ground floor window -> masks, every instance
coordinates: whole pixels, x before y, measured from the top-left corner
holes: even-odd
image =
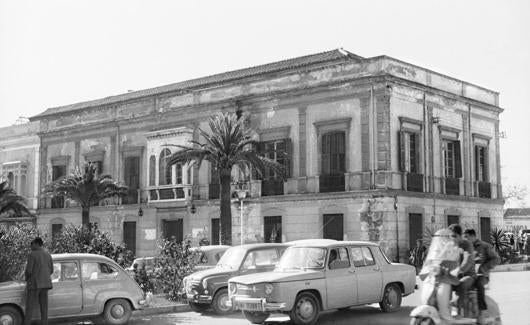
[[[448,226],[454,224],[459,224],[460,222],[460,216],[456,215],[447,215],[447,224]]]
[[[264,217],[264,243],[282,243],[282,216],[270,216],[268,217]]]
[[[490,236],[491,228],[491,219],[488,217],[481,217],[480,220],[480,236],[481,240],[487,242],[491,242]]]
[[[220,219],[218,218],[215,218],[211,219],[211,244],[214,245],[219,245],[220,243]]]
[[[165,238],[169,240],[175,240],[179,243],[183,241],[183,219],[178,219],[174,220],[164,220],[163,223],[163,233]]]
[[[423,237],[423,216],[422,214],[414,213],[409,213],[409,248],[412,248],[416,246],[416,240],[424,238]]]
[[[61,223],[56,223],[52,224],[52,239],[56,238],[61,232],[63,228],[63,224]]]
[[[134,255],[136,252],[136,222],[124,222],[123,225],[123,241],[127,250],[130,250]]]
[[[343,214],[323,214],[323,238],[326,239],[343,240],[344,234],[344,221]]]

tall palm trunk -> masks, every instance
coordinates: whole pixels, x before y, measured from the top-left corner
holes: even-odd
[[[89,220],[90,210],[90,206],[82,206],[82,226],[88,228],[89,226]]]
[[[220,243],[226,245],[231,245],[232,239],[232,226],[231,203],[231,169],[221,169],[220,172]]]

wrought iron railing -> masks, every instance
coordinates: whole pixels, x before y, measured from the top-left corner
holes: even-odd
[[[261,194],[262,196],[266,196],[283,195],[284,193],[284,184],[283,180],[279,179],[270,179],[268,180],[262,180],[261,187]]]
[[[491,183],[489,182],[485,182],[479,181],[478,184],[478,196],[482,198],[491,198]]]
[[[320,175],[319,178],[319,185],[320,191],[321,193],[328,192],[338,192],[345,191],[345,175],[343,174],[337,174],[335,175]]]
[[[407,184],[406,191],[423,192],[424,190],[423,182],[424,176],[423,174],[409,173],[407,175]]]
[[[460,195],[460,179],[456,178],[452,178],[446,177],[445,180],[445,194],[454,195]]]

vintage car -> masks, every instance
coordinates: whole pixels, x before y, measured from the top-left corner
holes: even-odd
[[[199,312],[204,312],[211,307],[213,311],[219,314],[226,314],[231,312],[232,308],[227,305],[228,297],[228,279],[235,276],[269,271],[273,270],[281,255],[287,246],[285,244],[271,243],[265,243],[261,244],[249,244],[232,247],[226,251],[214,268],[196,272],[184,278],[183,283],[186,298],[192,310]]]
[[[110,259],[103,256],[88,254],[59,254],[52,255],[54,272],[52,276],[53,289],[49,291],[49,319],[64,318],[72,319],[77,318],[98,319],[95,323],[124,324],[130,319],[133,310],[138,310],[148,305],[144,293],[132,278],[120,266]],[[0,282],[0,325],[18,325],[22,324],[25,311],[25,282],[21,281]],[[33,315],[37,318],[41,318],[37,307]]]
[[[287,313],[296,325],[311,325],[317,323],[320,311],[348,308],[352,306],[374,303],[378,302],[384,312],[394,311],[400,307],[402,296],[410,294],[414,291],[416,276],[414,267],[405,264],[391,263],[377,244],[368,242],[323,240],[297,241],[285,251],[274,271],[270,272],[235,277],[229,280],[229,303],[235,310],[242,310],[247,319],[254,324],[263,323],[271,313]]]

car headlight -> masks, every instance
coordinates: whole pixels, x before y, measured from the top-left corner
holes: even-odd
[[[208,286],[208,282],[206,278],[204,280],[203,278],[202,285],[205,290],[206,290]]]
[[[265,286],[265,294],[267,295],[271,295],[274,289],[274,286],[272,284],[268,283],[266,283]]]
[[[237,287],[236,283],[229,283],[229,291],[231,294],[235,294],[237,291]]]

